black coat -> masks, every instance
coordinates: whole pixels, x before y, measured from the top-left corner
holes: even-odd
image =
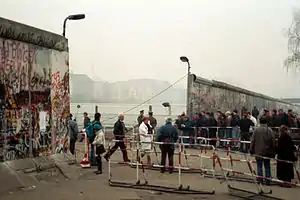
[[[243,118],[239,120],[238,124],[240,128],[241,133],[248,133],[250,129],[251,126],[254,126],[254,123],[248,118]]]
[[[288,126],[289,127],[290,126],[288,118],[288,115],[285,113],[277,116],[278,120],[277,118],[279,125],[279,126],[284,125]]]
[[[121,140],[125,137],[125,133],[127,130],[123,121],[119,120],[114,124],[114,128],[113,133],[116,139],[117,140]]]
[[[297,159],[294,153],[295,149],[296,150],[293,142],[290,136],[286,134],[282,136],[281,135],[278,141],[278,145],[276,150],[277,152],[278,157],[276,157],[280,160],[284,160],[293,162],[297,161]],[[289,163],[277,161],[277,177],[280,181],[281,180],[290,182],[294,177],[294,173],[293,164],[291,163]]]
[[[259,114],[259,110],[256,108],[252,110],[252,116],[254,116],[257,120],[257,118]]]
[[[238,123],[240,119],[239,115],[232,115],[232,117],[230,125],[231,127],[235,127],[238,126]]]
[[[207,119],[207,126],[209,130],[209,137],[212,138],[216,138],[217,136],[216,131],[217,133],[217,128],[209,128],[212,127],[217,127],[218,123],[217,125],[217,120],[213,117],[211,117]],[[215,146],[216,144],[216,140],[211,140],[210,139],[209,144]]]

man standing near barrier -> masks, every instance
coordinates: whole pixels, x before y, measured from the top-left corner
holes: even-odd
[[[116,140],[118,140],[112,148],[105,154],[104,158],[108,161],[109,158],[110,160],[110,156],[120,147],[121,151],[122,151],[123,157],[124,162],[130,162],[130,159],[129,161],[128,157],[125,144],[125,133],[127,132],[127,128],[125,127],[124,120],[124,115],[123,113],[118,115],[118,121],[114,124],[114,128],[113,133],[115,137]]]
[[[238,111],[235,109],[232,114],[232,119],[231,117],[230,125],[232,128],[232,139],[236,141],[233,142],[233,147],[236,148],[238,147],[238,141],[237,141],[239,138],[239,132],[238,123],[240,119],[239,114],[238,116]]]
[[[149,111],[149,121],[153,131],[153,134],[155,134],[155,129],[157,125],[157,121],[156,118],[153,117],[153,112],[151,111]]]
[[[165,167],[161,168],[161,173],[165,173],[166,158],[168,154],[169,164],[169,173],[172,173],[173,171],[174,164],[173,163],[173,159],[175,147],[174,143],[176,143],[178,139],[178,130],[172,125],[172,121],[171,117],[167,117],[166,120],[166,124],[160,127],[157,132],[156,137],[156,141],[160,142],[164,142],[166,144],[163,144],[159,145],[161,150],[161,165]]]
[[[274,158],[275,156],[275,135],[271,128],[270,129],[267,125],[269,121],[267,120],[269,119],[264,116],[260,118],[260,126],[254,130],[254,131],[251,142],[250,149],[250,154],[254,154],[256,155],[257,167],[257,172],[259,177],[263,177],[263,165],[265,169],[265,177],[270,178],[271,178],[271,174],[270,159],[267,158]],[[263,183],[263,179],[262,178],[258,178],[259,183]],[[268,186],[270,184],[270,180],[266,180],[265,182]]]
[[[259,111],[255,105],[252,111],[252,116],[257,119],[258,119],[259,113]]]
[[[144,114],[144,110],[140,110],[140,113],[138,117],[137,116],[138,128],[142,122],[142,121]]]
[[[250,127],[255,125],[254,124],[250,119],[249,120],[248,113],[243,113],[243,117],[242,118],[238,123],[238,124],[240,128],[241,141],[240,150],[241,152],[248,153],[248,150],[250,145],[245,143],[245,142],[249,142],[251,137],[250,132]],[[242,143],[243,141],[244,143]]]

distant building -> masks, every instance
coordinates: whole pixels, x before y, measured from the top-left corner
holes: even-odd
[[[71,74],[70,87],[71,85],[71,101],[74,102],[87,102],[85,103],[93,102],[94,98],[94,82],[91,78],[84,74]]]
[[[71,74],[70,86],[71,94],[71,102],[76,103],[140,103],[146,100],[151,98],[163,90],[169,87],[171,85],[166,81],[157,80],[149,79],[137,79],[125,81],[119,81],[110,83],[103,81],[95,81],[87,75],[83,74]],[[184,104],[185,102],[185,89],[180,89],[171,88],[169,89],[153,99],[151,102],[161,103],[166,101],[171,103]]]

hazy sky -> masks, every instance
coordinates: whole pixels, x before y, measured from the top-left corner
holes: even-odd
[[[86,19],[79,21],[69,21],[67,27],[67,37],[69,38],[71,71],[78,73],[85,73],[91,76],[95,75],[100,78],[109,81],[126,80],[136,78],[151,78],[167,80],[171,82],[177,80],[186,73],[186,65],[180,62],[179,57],[184,55],[189,57],[193,73],[206,78],[220,80],[252,90],[276,97],[300,97],[300,74],[288,73],[282,64],[287,54],[287,40],[284,36],[285,31],[290,25],[292,21],[292,14],[295,7],[300,7],[300,0],[62,0],[0,0],[0,12],[2,17],[17,21],[61,34],[62,30],[62,21],[67,15],[75,13],[86,13]],[[184,87],[184,81],[180,84]]]

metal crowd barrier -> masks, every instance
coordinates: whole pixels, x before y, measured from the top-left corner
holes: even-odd
[[[226,160],[229,158],[223,158],[218,154],[219,150],[215,149],[213,146],[209,145],[197,144],[203,148],[211,148],[212,150],[210,155],[203,155],[203,152],[208,153],[205,150],[199,154],[188,154],[183,151],[184,145],[182,142],[178,143],[149,142],[148,142],[141,142],[144,143],[150,143],[154,145],[173,144],[178,146],[178,150],[175,154],[178,158],[178,165],[171,168],[178,169],[178,187],[176,188],[165,187],[165,186],[150,185],[145,171],[145,167],[149,166],[149,164],[144,164],[141,159],[140,154],[140,150],[139,145],[135,145],[137,148],[133,150],[137,152],[136,157],[136,161],[124,162],[117,162],[109,160],[109,182],[111,186],[120,187],[132,188],[137,189],[148,189],[160,191],[177,193],[188,194],[214,194],[215,188],[212,189],[212,191],[190,190],[190,186],[183,187],[182,182],[182,170],[200,170],[206,173],[211,171],[212,177],[218,179],[215,173],[216,165],[218,165],[221,170],[222,174],[219,176],[223,176],[222,179],[226,182],[229,191],[232,195],[241,197],[246,198],[251,198],[255,196],[265,199],[280,199],[269,195],[272,193],[272,190],[264,191],[262,184],[255,179],[260,178],[264,180],[269,180],[275,182],[289,184],[296,187],[300,187],[300,183],[290,183],[279,180],[273,178],[261,177],[257,175],[256,171],[252,165],[252,161],[247,158],[250,155],[239,153],[245,157],[245,159],[240,161],[246,162],[249,168],[249,173],[237,171],[229,168],[224,168],[223,165],[222,160]],[[134,166],[136,170],[136,182],[135,184],[112,180],[111,164],[117,164]],[[257,186],[257,192],[253,192],[246,189],[233,187],[229,182],[229,181],[233,180],[228,177],[228,171],[237,174],[242,174],[251,178],[252,182]],[[182,161],[182,156],[191,156],[209,159],[213,162],[211,169],[204,168],[200,167],[201,168],[184,167]],[[145,181],[142,185],[139,174],[139,170],[142,170],[143,176]],[[152,167],[162,168],[166,166],[164,166],[157,164],[153,164]],[[130,141],[133,143],[142,143],[139,141]],[[122,140],[112,140],[115,142],[122,142]],[[284,162],[286,161],[278,160]]]
[[[262,184],[255,180],[259,178],[281,184],[288,184],[295,187],[300,187],[299,183],[285,182],[274,178],[261,177],[257,175],[256,171],[252,165],[255,161],[248,158],[250,155],[233,151],[231,151],[230,147],[224,150],[220,149],[215,149],[214,145],[210,145],[208,141],[217,140],[227,142],[232,142],[249,143],[249,141],[245,141],[228,139],[219,139],[217,134],[216,138],[202,137],[197,137],[196,132],[194,137],[192,138],[194,142],[190,144],[184,144],[182,139],[191,137],[179,135],[180,139],[178,143],[171,143],[178,147],[174,155],[178,157],[178,165],[174,165],[173,169],[178,172],[178,187],[174,188],[160,185],[155,185],[149,184],[149,182],[145,169],[161,169],[162,167],[169,168],[159,164],[158,159],[156,164],[144,164],[140,157],[141,150],[139,144],[142,144],[138,139],[138,135],[134,129],[134,127],[130,127],[131,131],[126,136],[123,140],[117,140],[113,139],[112,134],[106,134],[110,139],[107,145],[107,150],[111,150],[112,143],[117,142],[126,142],[128,149],[131,153],[131,158],[134,158],[134,151],[136,154],[136,159],[129,162],[119,162],[109,159],[108,168],[109,184],[113,187],[121,187],[139,189],[146,189],[158,191],[185,194],[215,194],[215,187],[210,191],[194,190],[190,189],[190,186],[183,187],[182,182],[182,176],[184,172],[188,172],[195,171],[200,174],[204,175],[204,177],[218,179],[226,183],[229,191],[231,195],[247,198],[257,197],[265,199],[280,199],[270,196],[273,190],[264,191]],[[136,169],[136,183],[128,183],[112,179],[112,172],[111,165],[114,164],[126,165]],[[230,183],[231,180],[238,181],[247,181],[255,184],[257,188],[257,192],[248,191],[247,189],[233,187]],[[233,162],[242,162],[247,163],[249,172],[244,172],[233,169]],[[195,157],[200,158],[200,167],[196,168],[188,165],[188,157]],[[199,154],[187,153],[185,148],[191,146],[197,146],[201,149]],[[212,160],[212,168],[207,168],[203,167],[203,159]],[[300,177],[299,170],[294,166],[298,180],[300,183]],[[150,142],[153,146],[167,144],[160,142]],[[140,169],[142,172],[145,183],[141,183],[141,178],[139,174]],[[216,168],[217,164],[221,170],[222,174],[216,174]],[[243,159],[237,159],[233,157],[238,154],[245,157]],[[291,163],[288,161],[284,161],[276,159],[272,159],[274,165],[277,161]],[[150,153],[154,153],[158,156],[159,151],[154,148]],[[231,164],[224,168],[224,165],[221,161],[226,161]],[[243,175],[250,178],[242,179],[235,175]],[[204,140],[206,144],[197,143],[198,140]],[[222,151],[226,153],[226,157],[221,156]],[[184,157],[186,161],[186,166],[182,163]],[[218,127],[208,127],[211,128],[220,128]],[[258,155],[252,155],[258,157]],[[203,129],[207,127],[202,127]]]
[[[178,187],[170,187],[166,186],[149,184],[149,182],[145,171],[145,167],[150,165],[142,162],[140,154],[141,152],[139,145],[140,141],[131,141],[131,143],[135,143],[136,149],[136,161],[124,162],[116,162],[109,160],[109,182],[110,186],[117,187],[121,187],[139,189],[147,189],[157,191],[174,193],[183,194],[214,194],[216,189],[212,189],[212,191],[192,190],[188,184],[185,188],[182,183],[182,175],[181,173],[183,169],[190,170],[192,168],[184,168],[182,165],[182,154],[183,156],[182,144],[178,143],[169,143],[167,144],[173,144],[178,146],[179,150],[176,154],[178,157],[178,166],[174,166],[168,167],[157,164],[151,165],[152,167],[163,168],[167,168],[178,169]],[[134,184],[120,181],[116,180],[112,180],[111,165],[112,163],[117,164],[125,165],[134,166],[136,170],[136,181]],[[142,184],[139,175],[139,170],[142,170],[144,181]],[[162,145],[167,143],[159,142],[147,142],[155,145]],[[123,142],[123,140],[113,140],[116,142]],[[210,170],[213,172],[215,170]]]

